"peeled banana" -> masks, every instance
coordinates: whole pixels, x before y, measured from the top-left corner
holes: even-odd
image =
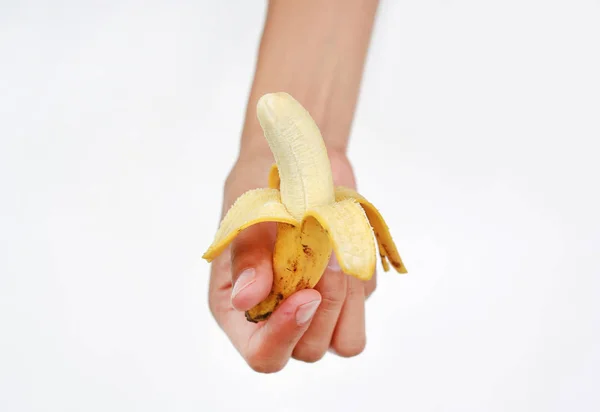
[[[343,272],[362,280],[369,280],[374,274],[376,263],[376,242],[384,271],[389,271],[389,262],[399,274],[407,272],[392,238],[388,227],[378,210],[362,196],[350,188],[334,187],[330,163],[325,145],[319,129],[307,110],[289,94],[282,92],[264,94],[257,103],[257,116],[275,160],[268,179],[269,187],[250,190],[238,198],[225,215],[208,250],[204,253],[203,258],[209,262],[216,258],[243,229],[261,222],[277,222],[277,235],[273,253],[273,283],[271,291],[267,298],[245,313],[247,320],[253,322],[265,321],[283,300],[298,290],[315,287],[322,275],[333,252]]]

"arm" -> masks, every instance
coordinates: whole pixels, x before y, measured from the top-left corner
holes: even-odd
[[[308,110],[316,121],[330,150],[345,153],[363,73],[364,66],[378,4],[378,0],[307,0],[299,1],[271,0],[269,4],[262,38],[241,141],[241,152],[268,151],[256,115],[256,104],[259,97],[268,92],[285,91],[293,96]]]
[[[348,140],[377,6],[377,0],[270,0],[243,129],[238,160],[229,174],[224,191],[223,214],[227,211],[235,199],[247,190],[265,186],[268,171],[274,161],[256,116],[256,105],[259,98],[267,92],[285,91],[301,102],[317,122],[327,146],[335,185],[354,187],[354,176],[346,155]],[[330,349],[341,356],[354,356],[362,352],[365,344],[364,301],[375,289],[375,276],[366,283],[342,273],[334,257],[315,288],[297,291],[286,299],[265,322],[254,324],[247,322],[243,312],[266,298],[273,282],[272,252],[276,226],[270,223],[260,223],[245,229],[212,264],[209,297],[209,306],[213,315],[235,347],[254,371],[275,372],[284,367],[290,357],[305,361],[317,361]]]

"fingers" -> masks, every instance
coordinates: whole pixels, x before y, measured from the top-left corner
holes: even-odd
[[[331,342],[331,349],[337,354],[344,357],[349,357],[359,355],[364,349],[366,344],[365,321],[365,283],[351,276],[348,280],[348,285],[345,302],[333,335]]]
[[[266,322],[255,324],[248,322],[241,311],[249,309],[267,296],[272,286],[272,254],[276,226],[269,224],[260,224],[247,229],[239,234],[235,242],[213,263],[209,304],[217,321],[250,367],[256,371],[264,373],[277,372],[285,366],[291,357],[304,361],[313,362],[321,359],[329,349],[342,356],[353,356],[361,353],[365,346],[364,305],[365,296],[371,293],[375,286],[375,279],[365,283],[343,273],[334,258],[315,289],[302,290],[287,298]]]
[[[281,370],[287,363],[296,344],[308,328],[321,302],[321,296],[318,291],[311,289],[299,291],[284,300],[267,321],[256,324],[247,321],[244,314],[234,308],[230,299],[232,287],[231,282],[231,263],[229,248],[225,253],[214,261],[211,272],[211,280],[209,296],[209,305],[213,315],[233,345],[251,368],[257,372],[272,373]],[[238,292],[239,295],[246,292]]]
[[[287,364],[297,343],[310,325],[314,315],[321,303],[321,296],[316,290],[306,289],[297,292],[285,300],[273,313],[268,320],[255,330],[251,336],[245,349],[241,352],[250,367],[257,372],[266,373],[271,373],[279,371]]]
[[[246,311],[267,297],[272,287],[272,253],[275,236],[275,225],[270,223],[261,223],[250,227],[241,232],[231,244],[231,280],[233,284],[231,295],[231,305],[239,311]]]
[[[329,348],[337,322],[343,307],[347,288],[348,276],[342,272],[336,259],[333,253],[329,266],[315,288],[322,295],[322,302],[309,328],[300,340],[293,352],[292,356],[296,359],[308,362],[315,362],[321,359],[325,354]]]

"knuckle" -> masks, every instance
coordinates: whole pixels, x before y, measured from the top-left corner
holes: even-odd
[[[336,279],[329,275],[326,279],[324,275],[321,284],[317,285],[316,289],[322,294],[322,302],[319,308],[325,311],[331,311],[329,310],[339,311],[347,297],[347,280],[343,277]]]
[[[335,296],[324,294],[322,294],[322,298],[319,310],[325,313],[333,312],[335,313],[339,312],[343,305],[345,300],[346,295],[342,292],[343,293],[336,293]]]
[[[217,312],[216,305],[217,305],[215,301],[214,293],[209,293],[208,302],[208,306],[211,314],[216,320],[217,316]]]
[[[374,277],[372,280],[368,281],[366,285],[365,286],[365,298],[367,298],[369,297],[376,291],[377,287],[377,283]]]
[[[269,362],[259,358],[247,358],[247,363],[254,372],[266,374],[275,373],[281,371],[285,365],[280,363]]]
[[[286,366],[286,361],[282,361],[266,356],[260,351],[255,351],[247,354],[245,357],[246,362],[250,368],[256,372],[266,374],[278,372],[282,370]]]
[[[364,336],[355,339],[338,342],[332,346],[335,352],[335,353],[342,357],[348,358],[356,356],[360,354],[365,350],[366,344],[366,339]]]
[[[347,291],[346,300],[353,300],[357,299],[360,300],[364,299],[364,296],[366,292],[366,288],[367,284],[360,280],[356,278],[350,278],[348,281],[348,286]]]
[[[322,359],[327,351],[326,347],[321,348],[320,346],[313,344],[304,344],[296,347],[293,353],[293,357],[298,360],[309,363],[314,363]]]
[[[223,314],[229,309],[226,307],[222,298],[222,294],[220,288],[223,287],[212,280],[209,289],[208,294],[207,305],[213,318],[220,324],[222,321]]]

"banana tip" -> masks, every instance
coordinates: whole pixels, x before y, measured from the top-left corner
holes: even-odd
[[[294,100],[288,93],[284,92],[273,92],[271,93],[267,93],[263,95],[258,99],[257,106],[257,110],[259,114],[263,113],[273,118],[277,112],[277,108],[286,103]]]

